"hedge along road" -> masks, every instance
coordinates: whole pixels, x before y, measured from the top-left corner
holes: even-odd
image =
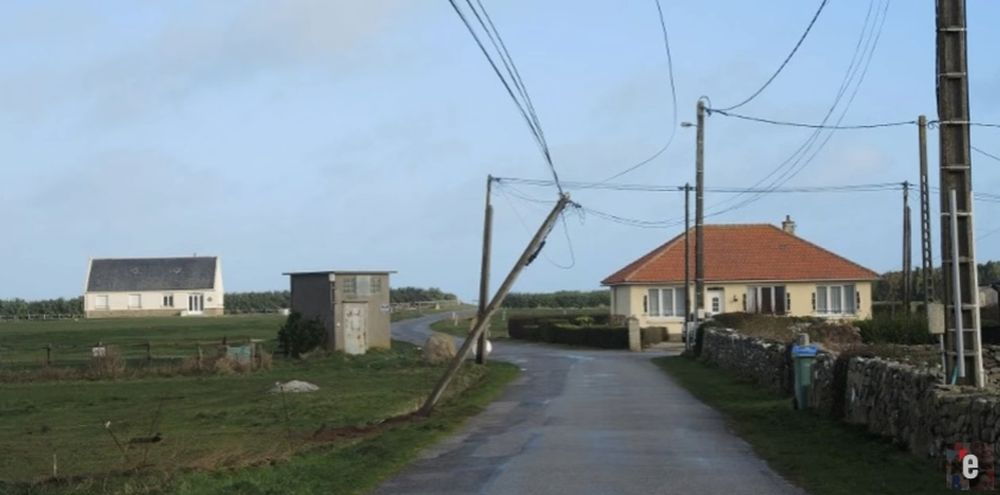
[[[749,445],[728,430],[720,414],[697,400],[655,366],[649,359],[664,353],[594,350],[505,341],[495,342],[493,358],[517,363],[525,371],[489,409],[470,420],[457,434],[424,452],[418,460],[378,488],[378,494],[643,494],[666,493],[795,494],[804,493],[781,478],[753,453]],[[394,324],[392,337],[422,345],[438,315]]]

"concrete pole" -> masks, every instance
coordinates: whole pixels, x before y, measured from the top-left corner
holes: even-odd
[[[491,202],[491,188],[493,180],[492,176],[488,175],[486,190],[482,257],[478,312],[477,317],[481,322],[484,317],[488,296],[489,284],[492,228],[492,217],[493,212]],[[487,322],[485,329],[478,340],[476,360],[477,364],[486,364],[486,350],[489,331],[489,323]]]
[[[921,280],[925,313],[929,302],[936,299],[933,293],[933,265],[930,218],[928,169],[927,148],[927,117],[921,114],[918,118],[918,137],[920,172],[920,199],[922,266],[921,272],[922,276]]]
[[[908,202],[909,181],[904,181],[902,185],[903,189],[903,219],[902,282],[902,291],[903,311],[906,315],[910,314],[911,289],[912,285],[911,280],[912,275],[911,246],[912,242],[911,235],[910,210]]]
[[[690,282],[690,250],[689,246],[690,218],[690,196],[691,186],[687,182],[684,187],[685,195],[685,222],[684,245],[684,270],[685,290],[684,295],[684,329],[685,347],[689,349],[693,348],[688,329],[691,319],[691,306],[690,301],[691,297]]]
[[[696,251],[695,284],[695,290],[696,294],[694,311],[695,317],[695,327],[699,322],[699,312],[704,306],[704,237],[703,232],[704,216],[704,129],[706,108],[703,100],[699,100],[697,104],[696,139],[696,202],[695,247]]]

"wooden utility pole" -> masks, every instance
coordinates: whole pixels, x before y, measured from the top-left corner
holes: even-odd
[[[706,110],[704,100],[699,100],[697,104],[696,137],[696,194],[695,247],[696,251],[695,284],[696,298],[695,296],[694,318],[696,326],[699,322],[699,312],[704,306],[704,237],[703,233],[704,213],[704,127]]]
[[[920,115],[918,119],[918,132],[920,175],[920,198],[922,266],[921,271],[922,278],[921,282],[923,294],[924,311],[927,311],[928,304],[935,299],[933,292],[933,268],[931,234],[929,195],[928,164],[927,155],[927,142],[926,138],[927,122],[926,116]]]
[[[568,194],[562,194],[552,210],[548,215],[492,298],[483,311],[482,317],[478,318],[474,327],[449,365],[447,369],[419,411],[420,415],[429,415],[458,371],[465,359],[473,343],[476,342],[485,329],[490,317],[502,303],[522,270],[536,258],[560,214],[570,202]]]
[[[912,283],[912,276],[911,245],[912,244],[910,214],[910,208],[908,203],[909,181],[904,181],[902,185],[903,193],[903,241],[902,260],[903,264],[902,269],[902,290],[903,310],[904,314],[909,314],[910,310],[912,295],[911,291]]]
[[[946,313],[946,341],[951,359],[947,361],[946,376],[954,382],[984,387],[985,383],[982,362],[977,269],[974,252],[974,234],[968,88],[966,20],[966,0],[936,0],[937,102],[939,132],[941,215],[941,240],[943,273],[956,275],[944,277]],[[950,196],[953,190],[955,195],[954,212],[956,219],[953,226],[948,220],[953,212]],[[953,238],[957,240],[953,249]]]
[[[480,287],[477,319],[483,322],[488,296],[491,249],[492,221],[493,211],[491,203],[491,188],[493,180],[492,175],[488,175],[486,191],[484,218],[483,245],[482,253]],[[480,364],[486,364],[486,350],[489,331],[489,322],[487,321],[485,329],[478,340],[476,362]]]

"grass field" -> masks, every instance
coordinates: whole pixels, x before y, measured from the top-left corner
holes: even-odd
[[[393,341],[393,348],[353,357],[335,353],[302,361],[275,359],[272,369],[245,374],[183,376],[94,381],[85,380],[6,383],[0,389],[0,493],[145,493],[166,482],[171,491],[210,493],[200,487],[226,485],[232,476],[267,479],[270,471],[305,468],[317,459],[353,470],[348,483],[321,477],[325,493],[348,493],[388,472],[382,464],[396,467],[437,434],[455,425],[483,395],[456,397],[451,415],[383,429],[371,426],[416,409],[444,369],[423,363],[417,347]],[[0,325],[5,345],[18,349],[59,341],[66,351],[82,346],[78,361],[85,361],[91,343],[132,343],[137,333],[153,342],[154,349],[193,349],[198,342],[252,338],[273,340],[282,316],[235,316],[203,319],[100,320],[33,322]],[[460,391],[472,383],[504,383],[517,369],[499,362],[489,368],[466,366],[450,392]],[[318,392],[306,394],[268,394],[275,381],[306,380],[321,387]],[[351,449],[382,442],[402,442],[402,452],[363,451],[351,453]],[[134,443],[160,432],[162,442]],[[54,461],[59,475],[52,481]]]
[[[98,342],[113,346],[131,362],[144,362],[146,358],[146,342],[150,343],[154,361],[173,360],[196,356],[198,345],[209,346],[219,344],[225,337],[229,343],[244,342],[250,338],[264,340],[264,348],[273,351],[276,347],[276,334],[286,317],[278,314],[261,315],[228,315],[223,317],[189,318],[139,318],[17,321],[0,323],[0,368],[31,368],[43,365],[46,358],[45,346],[52,345],[52,365],[66,367],[80,366],[89,362],[92,349]],[[405,310],[390,315],[393,322],[449,310]]]
[[[343,436],[354,437],[367,425],[415,410],[444,369],[422,363],[419,351],[411,345],[396,342],[392,351],[371,352],[361,357],[338,354],[303,362],[276,360],[274,370],[241,375],[112,381],[82,381],[10,384],[0,390],[0,480],[22,482],[44,480],[52,474],[53,455],[58,460],[58,476],[99,480],[120,471],[146,465],[144,472],[169,475],[183,469],[206,469],[235,468],[285,459],[297,452],[322,446]],[[304,380],[319,386],[321,391],[307,394],[267,394],[275,381]],[[465,367],[453,391],[484,378],[485,368]],[[164,441],[153,444],[129,444],[131,438],[144,437],[160,432]],[[104,426],[109,420],[115,439]]]
[[[558,308],[533,308],[529,309],[500,309],[492,315],[490,323],[490,337],[500,339],[509,338],[507,331],[507,320],[512,317],[529,316],[558,316],[566,314],[607,314],[608,308],[563,309]],[[449,318],[436,322],[432,326],[433,330],[461,337],[466,336],[471,328],[472,317],[467,318],[458,318],[456,323]]]
[[[666,357],[653,360],[663,369],[698,398],[723,414],[734,431],[752,445],[755,452],[780,474],[815,495],[852,495],[860,493],[897,494],[924,494],[947,493],[943,468],[936,464],[919,458],[859,428],[828,418],[793,410],[789,398],[767,392],[720,370],[685,357]]]

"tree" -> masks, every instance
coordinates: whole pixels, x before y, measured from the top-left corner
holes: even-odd
[[[308,320],[304,319],[300,313],[294,312],[289,315],[285,323],[279,330],[277,339],[285,354],[298,359],[303,354],[313,350],[323,343],[325,336],[325,329],[316,318]]]

